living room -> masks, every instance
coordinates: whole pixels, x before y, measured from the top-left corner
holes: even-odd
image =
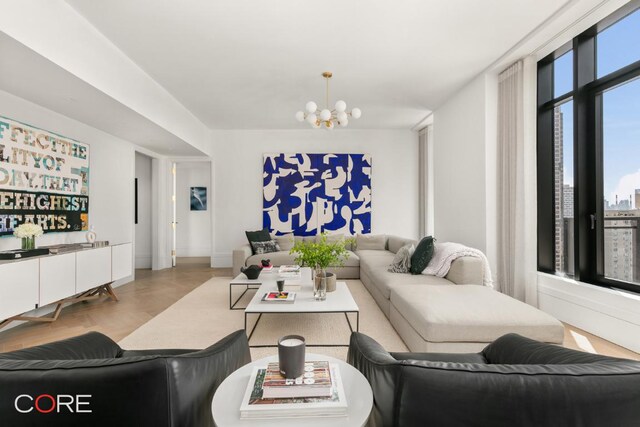
[[[402,426],[443,425],[639,425],[640,419],[640,248],[637,229],[640,188],[635,141],[640,124],[640,0],[328,2],[322,5],[291,1],[152,1],[6,0],[0,18],[0,322],[0,415],[3,425],[172,425],[195,426],[269,425]]]

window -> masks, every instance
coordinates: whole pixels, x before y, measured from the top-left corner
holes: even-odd
[[[589,283],[640,292],[640,132],[640,19],[639,2],[635,1],[597,25],[581,34],[569,43],[538,63],[538,141],[537,154],[538,184],[538,271],[572,276]]]

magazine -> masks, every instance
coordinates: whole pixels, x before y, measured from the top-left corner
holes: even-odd
[[[332,384],[329,366],[329,362],[325,361],[309,361],[305,363],[304,373],[300,378],[292,379],[287,379],[281,374],[278,362],[273,362],[268,364],[263,385],[263,398],[291,398],[314,397],[327,397],[331,395],[332,389]]]
[[[263,367],[255,367],[250,378],[240,409],[240,419],[249,419],[289,418],[308,417],[332,417],[347,416],[347,400],[339,373],[339,367],[334,364],[330,364],[332,383],[331,395],[326,397],[280,398],[263,398],[263,385],[267,369]]]
[[[271,291],[273,292],[268,292],[263,295],[261,301],[265,302],[288,303],[292,303],[295,301],[296,293],[287,291],[280,292],[276,291]]]

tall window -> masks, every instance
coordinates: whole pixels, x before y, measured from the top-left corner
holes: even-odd
[[[538,270],[575,277],[581,281],[640,292],[640,17],[640,1],[634,2],[582,34],[538,63]]]

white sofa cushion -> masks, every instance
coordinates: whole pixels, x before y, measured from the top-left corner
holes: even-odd
[[[431,342],[478,342],[489,343],[508,333],[516,333],[540,341],[554,343],[563,343],[564,327],[558,320],[536,308],[484,286],[472,285],[447,286],[410,286],[394,287],[391,291],[391,304],[407,321],[424,340]]]
[[[356,237],[356,248],[358,251],[363,250],[372,250],[385,251],[386,249],[387,238],[386,235],[374,235],[368,234],[364,235],[359,233]]]

